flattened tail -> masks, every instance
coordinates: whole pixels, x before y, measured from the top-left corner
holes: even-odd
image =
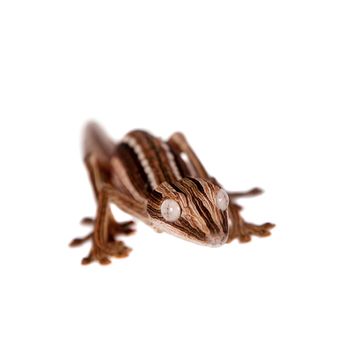
[[[85,126],[83,134],[83,152],[84,160],[89,154],[93,153],[102,161],[108,161],[114,152],[115,147],[115,143],[96,122],[91,121]]]

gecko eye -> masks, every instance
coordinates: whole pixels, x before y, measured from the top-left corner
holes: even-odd
[[[181,213],[181,209],[178,203],[175,201],[171,199],[168,199],[164,200],[161,206],[161,213],[164,219],[170,222],[174,222],[175,221],[180,217]]]
[[[224,211],[228,208],[229,202],[229,197],[227,193],[222,189],[221,189],[217,192],[216,199],[216,204],[219,209],[223,211]]]

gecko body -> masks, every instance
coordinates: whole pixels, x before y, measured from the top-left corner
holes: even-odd
[[[92,247],[89,255],[82,260],[83,265],[97,260],[100,264],[109,264],[111,257],[126,257],[131,251],[120,238],[121,235],[134,233],[134,225],[132,221],[120,223],[113,217],[109,203],[114,203],[122,210],[153,228],[158,232],[166,232],[195,243],[210,246],[219,246],[230,242],[236,238],[241,242],[249,241],[252,235],[268,236],[274,224],[255,225],[244,221],[240,215],[240,207],[234,202],[237,198],[262,193],[258,187],[246,192],[226,192],[215,179],[209,175],[182,133],[175,133],[166,142],[141,129],[129,132],[120,142],[114,143],[96,123],[89,123],[85,130],[84,139],[84,160],[88,170],[97,202],[96,219],[86,218],[81,222],[93,225],[93,232],[82,238],[76,238],[71,242],[71,246],[77,246],[88,240],[92,239]]]

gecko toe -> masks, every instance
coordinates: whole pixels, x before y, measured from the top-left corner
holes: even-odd
[[[124,235],[129,235],[135,233],[136,229],[135,225],[136,226],[134,221],[129,221],[125,222],[121,222],[121,223],[116,222],[115,221],[111,227],[111,230],[114,236],[123,234]]]
[[[249,235],[243,235],[239,236],[239,242],[242,243],[247,243],[251,241],[251,236]]]
[[[93,259],[92,256],[88,255],[90,256],[85,257],[81,260],[81,264],[84,265],[90,265],[88,264],[92,263]]]
[[[81,219],[80,223],[83,225],[94,225],[95,223],[95,219],[91,217],[85,217]]]
[[[87,235],[83,237],[79,237],[72,240],[69,244],[70,247],[76,247],[81,245],[86,242],[92,238],[93,233],[92,232]]]

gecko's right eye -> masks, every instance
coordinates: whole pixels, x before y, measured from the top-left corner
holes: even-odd
[[[181,215],[181,209],[178,203],[174,200],[170,199],[165,199],[167,200],[164,200],[161,206],[161,213],[163,217],[166,221],[173,222],[177,220]]]
[[[216,204],[219,209],[223,211],[224,211],[228,208],[229,202],[229,197],[227,193],[222,189],[221,189],[217,192],[216,199]]]

